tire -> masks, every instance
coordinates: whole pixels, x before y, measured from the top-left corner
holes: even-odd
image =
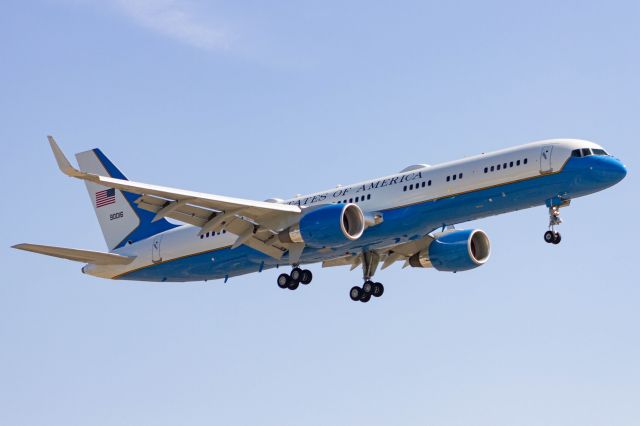
[[[309,284],[312,280],[313,276],[312,272],[310,270],[304,269],[302,272],[300,282],[305,285]]]
[[[361,288],[357,286],[353,286],[355,287],[352,287],[349,294],[352,301],[357,301],[361,299],[363,293]]]
[[[290,274],[292,280],[298,282],[302,281],[301,280],[302,272],[303,272],[301,268],[295,267],[297,268],[293,268]]]
[[[285,273],[278,275],[277,281],[277,285],[282,289],[284,289],[288,288],[290,279],[289,275]]]
[[[555,235],[554,232],[550,231],[548,231],[544,233],[544,239],[546,243],[553,243],[555,239]]]
[[[552,242],[555,245],[559,244],[561,241],[561,237],[560,233],[556,232],[554,236],[554,238]]]
[[[381,283],[377,282],[374,285],[372,295],[375,297],[379,297],[383,295],[384,291],[384,287]]]
[[[289,290],[296,290],[299,286],[299,281],[291,280],[290,281],[288,287]]]
[[[360,300],[363,303],[368,303],[371,298],[371,294],[369,293],[364,293]]]
[[[362,289],[365,294],[369,294],[370,295],[373,291],[374,287],[374,283],[372,281],[368,280],[363,284],[363,285]]]

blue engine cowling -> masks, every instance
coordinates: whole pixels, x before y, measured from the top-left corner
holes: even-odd
[[[305,213],[297,224],[279,234],[280,241],[287,243],[304,243],[309,246],[317,248],[332,247],[340,247],[361,237],[365,227],[365,221],[363,211],[355,204],[330,204],[315,208]]]
[[[431,266],[440,271],[447,271],[454,272],[470,270],[484,264],[488,259],[490,255],[490,242],[486,232],[479,230],[462,230],[443,233],[436,237],[431,243],[428,248],[412,256],[409,260],[410,265],[416,267],[426,267]]]

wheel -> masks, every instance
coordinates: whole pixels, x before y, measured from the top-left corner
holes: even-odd
[[[296,281],[292,279],[289,281],[288,288],[291,290],[295,290],[297,289],[299,285],[299,281]]]
[[[356,301],[360,300],[362,296],[363,293],[361,288],[357,286],[355,286],[351,288],[350,292],[350,296],[351,300]]]
[[[310,283],[312,280],[313,276],[310,270],[304,269],[302,272],[300,281],[301,283],[306,285]]]
[[[561,236],[559,232],[556,232],[553,239],[552,243],[556,245],[560,243],[561,241]]]
[[[361,296],[360,301],[363,303],[367,303],[371,298],[371,294],[369,293],[365,293]]]
[[[284,289],[288,287],[290,279],[289,275],[285,273],[281,274],[280,274],[277,279],[277,283],[280,288]]]
[[[555,235],[554,232],[550,231],[546,231],[544,235],[544,239],[546,243],[553,243],[555,239]]]
[[[294,268],[293,268],[290,274],[292,280],[299,282],[301,281],[302,272],[303,272],[301,268],[296,267]]]
[[[372,295],[376,297],[381,297],[384,292],[384,287],[381,283],[377,282],[376,282],[373,287],[373,290]]]
[[[370,294],[373,292],[374,284],[372,281],[368,280],[363,284],[363,285],[362,289],[365,294]]]

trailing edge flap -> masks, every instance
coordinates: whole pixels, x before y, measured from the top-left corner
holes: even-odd
[[[99,265],[125,265],[131,263],[136,257],[129,257],[111,253],[93,251],[59,247],[31,244],[18,244],[12,247],[14,248],[50,256],[81,262]]]

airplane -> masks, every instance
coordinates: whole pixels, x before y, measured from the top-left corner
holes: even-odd
[[[351,270],[361,267],[363,283],[349,289],[350,300],[366,302],[385,293],[383,284],[372,280],[378,268],[384,269],[397,262],[403,262],[403,267],[433,268],[439,271],[458,272],[475,269],[488,261],[491,249],[488,235],[481,229],[455,229],[456,225],[469,221],[538,206],[547,206],[549,216],[548,229],[544,234],[544,242],[559,244],[562,236],[555,229],[561,223],[560,209],[570,205],[571,200],[603,190],[621,181],[627,174],[624,164],[595,143],[577,139],[553,139],[540,141],[436,165],[414,164],[394,174],[284,200],[275,198],[257,201],[172,188],[130,181],[98,148],[76,154],[79,168],[73,167],[51,135],[48,140],[59,168],[66,175],[84,181],[109,250],[103,252],[30,244],[17,244],[14,248],[85,263],[82,273],[108,279],[159,282],[181,282],[223,279],[225,283],[232,277],[280,267],[292,268],[289,273],[281,273],[276,281],[279,288],[293,290],[312,281],[313,274],[303,266],[321,262],[322,267],[350,266]]]

